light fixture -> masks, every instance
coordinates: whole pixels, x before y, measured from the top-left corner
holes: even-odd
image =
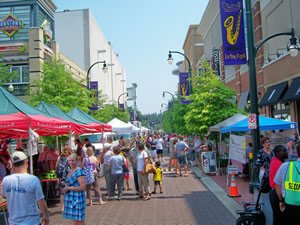
[[[13,92],[14,91],[14,87],[11,82],[9,86],[8,85],[8,90],[9,92]]]
[[[172,65],[173,61],[172,55],[169,51],[168,58],[168,60],[167,60],[170,65]]]
[[[295,36],[293,28],[292,31],[292,36],[289,40],[290,42],[288,46],[287,45],[289,53],[291,57],[296,57],[298,55],[299,47],[297,44],[297,38]]]
[[[105,62],[106,61],[104,61],[102,69],[102,70],[105,74],[108,70],[107,66]]]

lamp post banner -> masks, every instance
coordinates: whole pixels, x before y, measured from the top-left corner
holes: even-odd
[[[91,91],[91,97],[94,98],[95,98],[95,104],[93,104],[93,106],[89,109],[93,110],[97,110],[99,108],[98,105],[99,100],[98,97],[98,81],[91,81],[89,87],[89,88]]]
[[[246,51],[245,36],[243,6],[243,0],[220,0],[220,5],[221,25],[223,45],[224,65],[238,65],[247,63]]]
[[[190,91],[189,84],[190,82],[188,81],[189,77],[189,73],[185,72],[181,72],[183,73],[179,73],[179,87],[181,102],[181,104],[188,104],[191,102],[188,100],[186,100],[186,97],[190,95]]]

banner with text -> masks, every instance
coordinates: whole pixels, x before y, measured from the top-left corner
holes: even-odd
[[[238,65],[247,63],[246,51],[245,36],[244,22],[243,9],[243,0],[220,0],[220,6],[221,24],[223,45],[224,65]]]
[[[190,74],[186,72],[183,72],[179,73],[179,87],[181,102],[181,104],[188,104],[191,102],[188,100],[186,100],[186,97],[190,95],[189,75]]]
[[[231,135],[233,134],[230,135],[229,158],[232,159],[233,159],[242,163],[245,163],[246,153],[246,137],[244,136]]]

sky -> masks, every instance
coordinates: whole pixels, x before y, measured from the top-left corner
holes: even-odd
[[[111,42],[116,53],[118,53],[120,61],[127,73],[127,87],[130,87],[132,83],[137,83],[137,108],[142,114],[155,113],[160,113],[162,103],[167,103],[172,97],[166,93],[165,98],[161,97],[164,90],[175,94],[177,89],[178,77],[171,74],[172,70],[176,68],[175,62],[183,60],[183,57],[178,54],[173,54],[174,62],[172,66],[167,63],[168,51],[170,50],[183,52],[183,44],[190,24],[199,24],[208,2],[208,0],[54,0],[58,11],[89,8],[96,19],[106,39]],[[133,105],[129,101],[127,105]]]

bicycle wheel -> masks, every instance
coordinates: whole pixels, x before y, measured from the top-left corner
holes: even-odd
[[[254,216],[243,216],[239,217],[236,221],[236,225],[257,225],[257,224],[256,220]]]

